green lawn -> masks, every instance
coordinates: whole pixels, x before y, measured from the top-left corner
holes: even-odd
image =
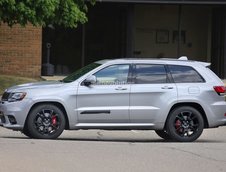
[[[40,79],[35,79],[22,77],[12,76],[4,75],[0,75],[0,95],[2,95],[5,89],[14,85],[22,84],[24,83],[35,82],[39,80],[42,80]]]

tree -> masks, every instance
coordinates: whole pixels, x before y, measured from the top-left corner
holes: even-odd
[[[55,24],[65,26],[63,27],[75,28],[80,23],[84,24],[87,20],[86,11],[87,13],[87,6],[84,0],[0,0],[0,21],[6,23],[10,26],[17,24],[24,26],[29,23],[30,23],[36,26],[46,26],[50,24],[55,25]],[[91,3],[94,4],[94,1],[92,0]]]

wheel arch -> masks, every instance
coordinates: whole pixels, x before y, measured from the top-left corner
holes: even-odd
[[[24,130],[26,130],[28,117],[31,111],[36,107],[40,105],[46,104],[50,104],[54,105],[60,109],[63,113],[65,117],[66,123],[65,129],[69,129],[69,122],[68,115],[65,108],[61,103],[54,101],[49,101],[45,102],[38,102],[32,105],[32,106],[29,111],[25,121]]]
[[[173,105],[170,110],[168,114],[167,119],[165,123],[164,128],[166,127],[166,123],[171,112],[176,108],[184,106],[189,106],[194,108],[200,112],[203,118],[204,122],[204,128],[209,128],[209,123],[205,112],[203,108],[200,104],[192,102],[184,102],[182,103],[178,103]]]

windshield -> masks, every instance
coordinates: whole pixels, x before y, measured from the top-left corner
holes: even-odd
[[[96,68],[102,64],[94,63],[92,63],[74,72],[62,80],[62,82],[63,82],[67,83],[72,82],[76,80],[85,74]]]

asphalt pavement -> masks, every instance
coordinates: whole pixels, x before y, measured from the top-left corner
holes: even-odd
[[[205,130],[201,137],[197,141],[190,143],[179,143],[167,142],[158,137],[154,131],[108,131],[96,130],[66,131],[56,140],[37,140],[28,138],[19,132],[8,130],[0,127],[0,172],[67,172],[71,171],[76,172],[148,172],[152,171],[163,172],[203,172],[222,172],[226,171],[226,127]]]

